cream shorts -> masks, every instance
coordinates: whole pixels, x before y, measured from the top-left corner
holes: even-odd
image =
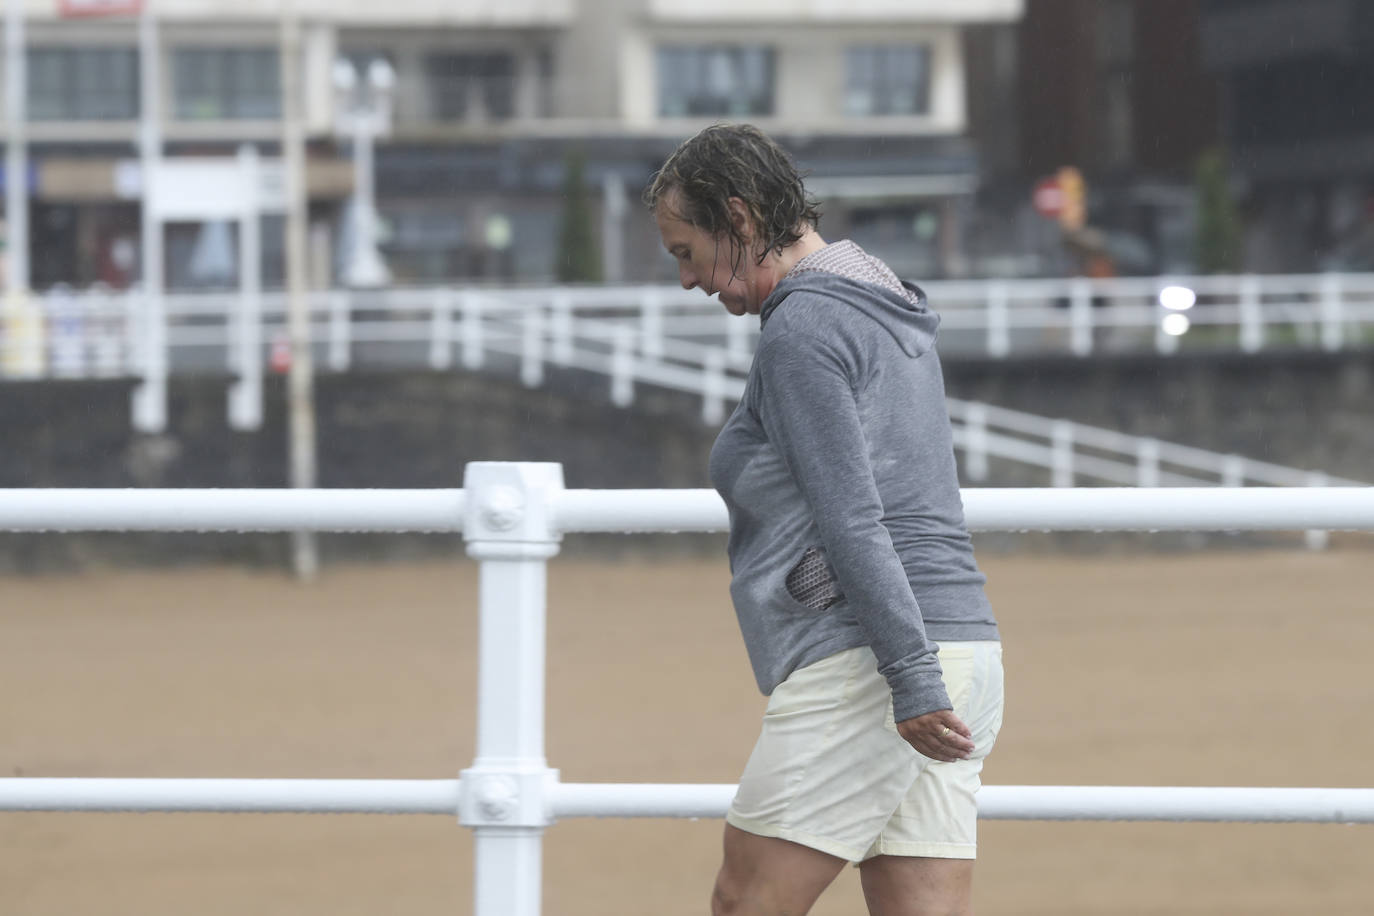
[[[971,728],[976,749],[968,760],[936,762],[915,751],[895,730],[890,688],[877,670],[877,659],[868,647],[845,650],[792,673],[770,696],[758,739],[726,819],[732,825],[751,834],[786,839],[856,863],[880,855],[973,859],[976,855],[977,794],[984,758],[993,746],[1002,721],[1003,699],[1002,651],[1000,642],[945,642],[938,650],[944,681],[956,714]]]

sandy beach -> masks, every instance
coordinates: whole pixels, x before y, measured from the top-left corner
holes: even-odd
[[[450,778],[471,761],[474,724],[477,566],[457,558],[451,563],[330,568],[310,587],[270,572],[218,568],[0,579],[0,771],[6,776],[351,777]],[[1374,573],[1366,549],[1103,557],[996,555],[982,558],[1007,647],[1007,723],[985,773],[986,784],[1369,786],[1374,738],[1374,684],[1366,660],[1374,641]],[[471,912],[471,841],[452,818],[433,816],[0,814],[0,915],[459,914]],[[567,559],[550,568],[547,753],[566,781],[734,782],[750,750],[761,709],[728,602],[724,561],[611,562]],[[1374,907],[1373,827],[1321,825],[983,822],[977,884],[979,914],[1358,914]],[[718,859],[720,821],[569,820],[550,827],[545,842],[545,913],[554,916],[701,915]],[[813,911],[823,916],[863,912],[856,875],[851,868]]]

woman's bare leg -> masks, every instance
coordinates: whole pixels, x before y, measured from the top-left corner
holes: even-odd
[[[860,866],[863,889],[871,916],[972,916],[972,881],[974,860],[883,855],[865,861]]]
[[[846,864],[845,860],[786,840],[755,835],[726,824],[724,840],[724,860],[712,894],[712,916],[803,916]]]

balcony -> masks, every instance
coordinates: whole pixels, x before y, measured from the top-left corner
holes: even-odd
[[[488,27],[526,27],[567,26],[574,20],[575,0],[432,0],[390,0],[382,4],[367,0],[295,0],[293,10],[302,19],[316,22],[397,26],[416,25],[458,25]],[[156,13],[163,21],[180,22],[214,20],[229,22],[275,22],[280,18],[282,0],[236,0],[232,3],[207,4],[204,0],[156,0]],[[57,4],[52,3],[41,13],[34,9],[35,18],[55,17]]]
[[[1024,0],[962,0],[954,4],[946,0],[745,0],[694,0],[690,4],[678,0],[648,0],[649,15],[656,21],[701,22],[728,20],[764,21],[777,23],[836,22],[970,23],[1014,21],[1022,17]]]

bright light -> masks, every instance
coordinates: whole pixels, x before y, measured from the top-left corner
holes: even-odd
[[[1158,295],[1158,300],[1161,306],[1172,311],[1186,311],[1194,306],[1197,298],[1195,293],[1192,289],[1181,286],[1169,286],[1162,289]]]
[[[1162,320],[1161,325],[1162,330],[1168,335],[1177,337],[1183,335],[1189,330],[1191,323],[1186,315],[1179,313],[1173,313],[1165,316]]]

